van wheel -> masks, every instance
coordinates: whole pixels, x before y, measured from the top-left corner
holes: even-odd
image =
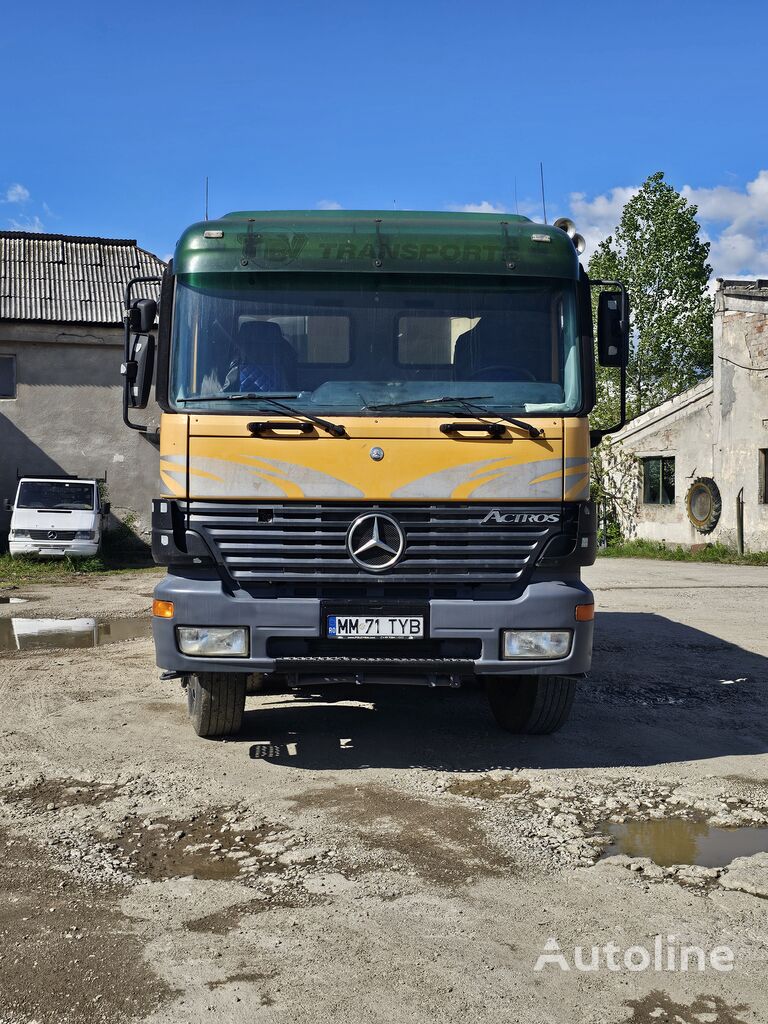
[[[549,734],[558,730],[568,718],[575,694],[575,680],[566,677],[550,676],[509,676],[486,676],[486,690],[491,710],[498,725],[504,730],[519,734]]]
[[[241,674],[219,673],[195,673],[187,676],[187,701],[189,715],[194,729],[199,736],[207,738],[224,737],[234,735],[241,729],[245,706],[247,676]]]

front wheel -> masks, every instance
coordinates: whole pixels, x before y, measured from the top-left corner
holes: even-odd
[[[504,730],[519,734],[549,734],[558,730],[568,718],[575,694],[575,680],[557,676],[510,676],[486,676],[486,690],[491,710],[498,725]]]
[[[219,738],[234,735],[241,729],[244,714],[246,694],[246,676],[241,674],[219,673],[196,673],[187,676],[187,700],[189,716],[196,733],[203,738]]]

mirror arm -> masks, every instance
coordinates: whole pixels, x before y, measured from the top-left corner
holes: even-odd
[[[626,424],[627,420],[626,403],[627,358],[622,361],[620,369],[620,417],[619,422],[607,428],[594,428],[589,431],[591,449],[597,447],[607,435],[615,433],[622,429]],[[617,281],[590,279],[590,287],[613,287],[620,291],[622,298],[622,321],[626,322],[628,311],[628,297],[625,285]]]
[[[130,420],[129,411],[129,390],[136,378],[137,367],[135,361],[131,360],[130,341],[131,334],[130,323],[130,315],[132,300],[132,290],[135,285],[146,283],[162,284],[162,278],[157,276],[140,276],[129,281],[125,288],[124,295],[124,359],[121,371],[125,379],[123,388],[122,415],[124,424],[130,428],[145,433],[149,430],[148,426],[134,423]]]

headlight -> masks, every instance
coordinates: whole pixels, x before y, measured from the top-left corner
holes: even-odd
[[[504,659],[529,660],[540,660],[564,658],[570,651],[572,634],[570,630],[550,631],[542,630],[504,630],[503,635],[503,646],[502,655]]]
[[[180,627],[176,628],[179,649],[183,654],[200,657],[248,657],[248,636],[247,629],[242,627],[233,628],[227,627]]]
[[[30,535],[28,530],[16,529],[11,532],[13,539],[28,539]]]
[[[85,531],[77,531],[75,534],[75,540],[93,540],[94,536],[94,531],[83,530]]]

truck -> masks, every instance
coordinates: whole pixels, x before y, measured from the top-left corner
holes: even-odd
[[[590,496],[590,449],[623,425],[629,315],[626,288],[619,282],[590,281],[578,258],[584,242],[566,218],[551,225],[514,215],[342,210],[236,212],[194,224],[183,233],[162,279],[135,279],[125,291],[124,422],[138,430],[132,410],[146,408],[152,387],[161,410],[159,448],[161,491],[152,506],[152,551],[167,573],[154,592],[153,629],[157,663],[165,677],[182,680],[194,731],[207,738],[234,735],[241,727],[247,695],[260,691],[309,693],[331,685],[483,685],[498,725],[513,733],[552,733],[568,716],[577,683],[590,669],[595,599],[580,575],[596,556],[596,515]],[[619,423],[590,430],[596,363],[618,369]]]
[[[64,476],[47,476],[41,477],[21,476],[13,502],[7,502],[6,509],[11,512],[9,536],[9,552],[12,557],[86,558],[96,555],[100,548],[105,517],[109,511],[109,504],[101,499],[98,480]]]

